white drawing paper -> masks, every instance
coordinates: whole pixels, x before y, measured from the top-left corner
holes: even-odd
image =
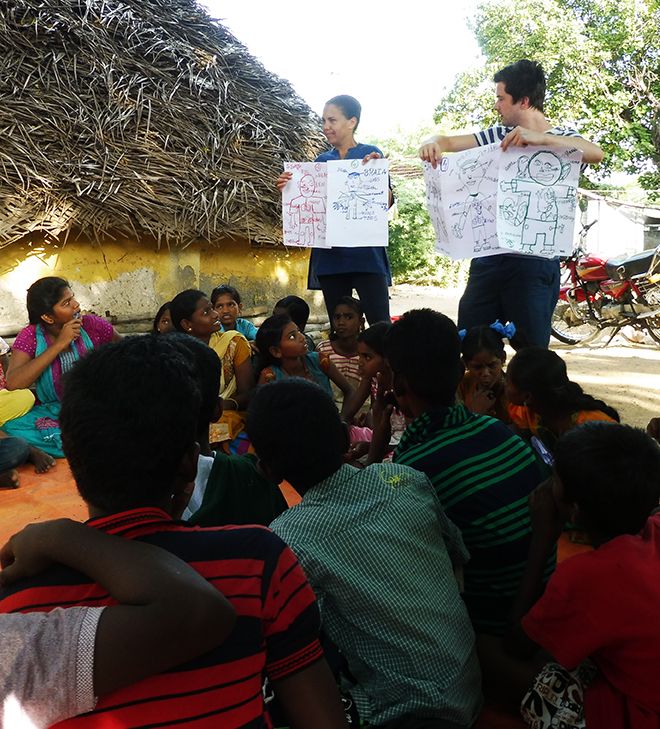
[[[491,255],[498,249],[497,227],[496,226],[498,167],[501,151],[498,145],[487,145],[443,157],[439,165],[442,198],[445,215],[448,251],[453,258],[472,258]]]
[[[373,159],[364,164],[361,159],[331,161],[327,163],[328,173],[328,195],[326,241],[332,247],[388,246],[388,226],[387,217],[389,190],[388,177],[389,162],[383,159]]]
[[[573,235],[577,197],[577,191],[582,153],[575,149],[554,149],[527,147],[523,149],[516,147],[503,152],[499,172],[499,184],[497,214],[497,228],[500,246],[514,252],[550,258],[561,255],[570,255],[573,248]]]
[[[326,163],[302,162],[285,162],[284,169],[292,173],[292,178],[283,189],[282,200],[284,245],[287,246],[327,248],[326,239],[327,170]]]
[[[426,187],[426,197],[429,216],[435,232],[436,238],[436,248],[441,252],[448,256],[452,255],[448,241],[448,233],[445,213],[442,196],[441,177],[441,171],[440,166],[434,168],[430,163],[426,162],[423,165],[423,170]]]

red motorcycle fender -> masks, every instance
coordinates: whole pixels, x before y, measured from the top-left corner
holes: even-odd
[[[579,303],[586,301],[586,296],[584,290],[581,288],[575,288],[571,286],[562,286],[560,289],[559,300],[568,301],[569,295],[570,293],[574,294],[571,297],[573,300]]]

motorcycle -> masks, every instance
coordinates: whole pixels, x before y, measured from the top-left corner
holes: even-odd
[[[606,259],[587,253],[585,249],[586,234],[596,221],[582,227],[578,245],[572,254],[561,261],[563,272],[559,298],[552,317],[551,328],[553,336],[563,343],[571,345],[589,343],[609,329],[613,329],[607,345],[623,327],[630,326],[637,330],[648,334],[656,343],[660,344],[660,247],[625,258]]]

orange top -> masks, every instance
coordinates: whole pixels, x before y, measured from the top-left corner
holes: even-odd
[[[511,422],[517,427],[523,430],[527,430],[532,432],[536,436],[541,425],[539,415],[529,410],[527,406],[520,406],[508,404],[508,412]],[[617,422],[611,417],[599,410],[586,410],[577,412],[572,415],[572,428],[584,423],[594,421]]]

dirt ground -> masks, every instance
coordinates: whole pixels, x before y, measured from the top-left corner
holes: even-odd
[[[660,416],[660,346],[649,343],[633,344],[618,335],[613,342],[605,347],[607,337],[588,346],[576,347],[562,344],[552,338],[550,347],[565,359],[570,377],[579,383],[589,393],[603,400],[618,410],[624,423],[644,428],[651,417]],[[404,284],[392,287],[391,304],[392,313],[396,315],[413,308],[428,307],[443,312],[455,320],[462,289],[456,288],[443,289],[438,287],[409,285]]]

